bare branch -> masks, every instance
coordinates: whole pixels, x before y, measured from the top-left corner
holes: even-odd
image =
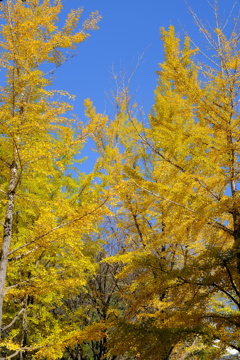
[[[199,30],[203,35],[211,47],[211,48],[215,50],[217,46],[216,42],[215,42],[209,33],[206,29],[201,20],[196,14],[193,10],[189,5],[190,4],[186,3],[189,10]]]
[[[236,0],[233,5],[225,22],[225,23],[221,28],[222,32],[223,31],[229,22],[231,18],[235,7],[237,3],[237,0]]]
[[[8,259],[9,263],[11,261],[16,261],[22,259],[24,257],[25,257],[31,253],[35,251],[40,247],[38,246],[30,250],[25,253],[15,256],[17,257],[10,258]],[[18,247],[20,248],[15,249],[15,251],[17,251],[22,247]]]
[[[16,321],[25,310],[23,307],[18,313],[9,324],[2,328],[2,331],[4,331],[11,327]]]
[[[12,354],[7,356],[8,357],[0,358],[0,360],[7,360],[12,358],[16,356],[20,353],[20,350],[18,350]]]

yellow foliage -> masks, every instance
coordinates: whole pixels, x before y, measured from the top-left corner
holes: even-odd
[[[100,18],[97,12],[90,15],[89,19],[79,28],[81,9],[71,11],[62,29],[57,28],[58,16],[62,8],[62,1],[32,0],[25,3],[21,1],[8,1],[0,5],[2,26],[0,31],[1,67],[6,70],[6,85],[1,90],[0,123],[1,139],[0,157],[1,165],[1,202],[0,215],[1,223],[10,224],[10,231],[5,230],[7,226],[1,227],[2,245],[0,264],[1,291],[1,300],[4,291],[4,302],[0,304],[0,314],[0,329],[6,329],[2,345],[8,349],[5,356],[11,356],[15,350],[44,354],[49,360],[61,357],[66,345],[80,339],[76,336],[75,309],[79,314],[81,305],[70,310],[69,302],[84,290],[88,280],[93,276],[97,268],[94,258],[100,247],[98,240],[90,241],[90,235],[94,236],[97,231],[97,225],[105,213],[104,202],[100,201],[98,189],[90,185],[92,180],[83,175],[79,176],[74,164],[74,156],[80,152],[85,140],[77,132],[78,123],[67,114],[73,107],[65,100],[74,98],[64,91],[50,91],[47,87],[52,83],[41,67],[49,61],[59,67],[69,55],[65,49],[72,49],[89,35],[86,31],[96,29]],[[95,129],[89,123],[84,130],[87,136]],[[67,333],[73,333],[73,338],[64,340]],[[22,341],[27,332],[27,345]],[[16,178],[12,175],[14,166]],[[90,334],[87,330],[84,339]],[[4,262],[7,257],[8,265]]]
[[[170,26],[169,30],[161,29],[165,58],[158,71],[158,84],[155,91],[155,101],[149,116],[149,122],[145,125],[133,115],[136,111],[136,104],[131,107],[127,88],[116,95],[117,113],[113,119],[108,119],[106,126],[93,135],[100,157],[96,166],[100,179],[109,187],[108,200],[114,214],[108,236],[114,244],[118,242],[117,252],[102,261],[120,268],[115,278],[124,285],[119,291],[119,297],[124,305],[122,311],[113,311],[113,332],[109,339],[110,355],[127,355],[141,359],[166,359],[173,350],[173,359],[184,356],[184,352],[189,346],[189,356],[194,356],[196,350],[215,359],[224,353],[226,345],[236,344],[239,340],[240,245],[239,180],[240,139],[239,134],[239,39],[234,35],[228,39],[219,28],[214,34],[218,39],[213,61],[218,67],[198,63],[195,58],[199,49],[192,49],[190,39],[186,37],[181,51],[180,39],[176,37],[174,27]],[[97,113],[91,102],[86,100],[86,113],[92,122],[105,122],[104,117]],[[220,350],[214,350],[213,340],[216,336],[221,342]],[[201,30],[211,43],[210,32]]]

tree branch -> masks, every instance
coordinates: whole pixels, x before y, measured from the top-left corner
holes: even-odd
[[[14,249],[8,253],[8,256],[23,248],[24,248],[34,243],[42,238],[59,229],[69,225],[73,223],[81,220],[86,217],[86,216],[91,215],[97,210],[103,206],[107,201],[107,199],[91,211],[77,218],[61,224],[49,230],[43,234],[37,237],[33,240],[23,245],[18,247],[19,248]]]
[[[19,317],[25,310],[23,307],[18,313],[9,324],[2,328],[2,331],[4,331],[11,327],[16,321]]]
[[[230,281],[231,284],[233,288],[236,293],[237,296],[240,297],[240,293],[237,288],[235,284],[231,273],[229,268],[228,267],[226,261],[224,264],[226,268]]]
[[[7,357],[1,358],[0,359],[1,360],[7,360],[12,358],[16,356],[20,353],[20,350],[17,350],[17,351],[12,354],[13,355],[8,355]]]
[[[197,215],[202,216],[204,216],[203,215],[196,211],[188,207],[173,200],[165,198],[145,188],[140,185],[134,180],[132,178],[132,180],[138,187],[156,197],[160,198],[161,200],[169,202],[177,206],[181,207],[186,210]],[[228,233],[232,236],[233,236],[233,231],[224,225],[213,219],[212,221],[209,221],[205,224],[211,225],[215,227],[221,228],[224,231]]]

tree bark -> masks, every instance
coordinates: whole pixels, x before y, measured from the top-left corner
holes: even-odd
[[[8,194],[8,200],[7,204],[6,211],[4,226],[4,230],[2,246],[0,253],[0,340],[2,336],[2,320],[3,310],[4,290],[7,271],[8,257],[9,250],[11,242],[12,234],[13,216],[14,206],[15,194],[15,190],[17,185],[17,181],[18,169],[16,161],[14,161],[10,167],[10,178]]]
[[[233,213],[234,225],[234,244],[236,253],[237,263],[237,270],[239,275],[240,273],[240,214],[238,210],[235,210],[234,215]]]

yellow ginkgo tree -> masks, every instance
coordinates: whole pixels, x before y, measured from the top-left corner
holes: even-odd
[[[165,58],[158,71],[158,83],[155,93],[155,101],[147,125],[140,122],[134,114],[135,108],[130,106],[128,92],[125,88],[117,98],[118,111],[113,121],[93,135],[100,155],[97,167],[104,181],[108,181],[112,189],[111,205],[115,210],[116,230],[122,240],[120,252],[106,261],[125,264],[118,277],[125,281],[125,286],[119,294],[125,303],[124,315],[116,316],[108,326],[111,330],[108,344],[110,354],[132,356],[143,360],[149,358],[159,360],[186,358],[219,359],[229,345],[240,352],[240,262],[239,157],[240,153],[239,116],[240,65],[239,56],[239,34],[233,31],[229,37],[224,35],[224,30],[218,25],[212,34],[199,21],[198,26],[212,48],[203,63],[198,61],[199,50],[191,44],[191,39],[186,36],[182,51],[173,26],[168,30],[162,29],[161,33],[164,46]],[[99,116],[87,102],[87,115],[93,119]],[[101,120],[107,122],[106,116]]]
[[[78,30],[78,25],[82,10],[71,10],[61,30],[57,25],[58,16],[62,8],[62,1],[32,0],[27,2],[6,0],[0,7],[1,30],[0,35],[0,66],[6,79],[0,90],[0,202],[1,240],[0,261],[0,358],[32,358],[34,353],[36,357],[52,359],[60,357],[66,347],[91,336],[97,338],[102,330],[98,327],[92,336],[90,330],[80,332],[80,326],[75,320],[81,317],[66,305],[67,298],[76,296],[96,269],[94,262],[94,256],[98,246],[96,241],[94,246],[89,239],[89,234],[96,232],[96,224],[104,211],[103,201],[99,199],[97,190],[89,186],[91,179],[74,170],[74,157],[82,148],[85,136],[94,129],[86,128],[78,132],[78,124],[66,112],[72,109],[67,100],[70,95],[64,92],[49,90],[51,82],[43,70],[48,62],[57,67],[63,63],[68,55],[68,51],[74,48],[88,37],[88,30],[96,29],[99,18],[98,12],[92,13]]]

